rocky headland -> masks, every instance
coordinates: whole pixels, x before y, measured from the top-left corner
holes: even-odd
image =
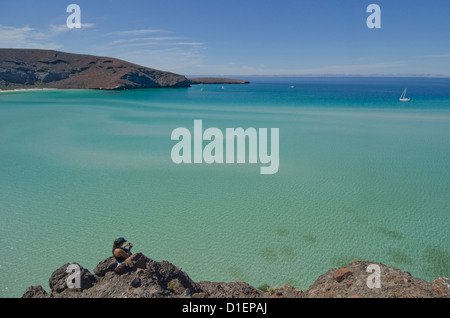
[[[144,88],[179,87],[190,87],[190,82],[185,76],[141,66],[114,58],[77,54],[48,50],[26,49],[0,49],[0,90],[49,88],[62,89],[87,89],[110,90],[120,90]]]
[[[86,89],[109,90],[123,90],[147,88],[159,88],[188,87],[192,84],[246,84],[250,82],[234,79],[212,78],[198,78],[188,79],[182,75],[150,68],[138,65],[114,58],[89,55],[67,53],[58,51],[33,49],[0,49],[0,90],[45,89]]]
[[[438,278],[431,283],[418,278],[413,277],[407,272],[378,263],[359,261],[354,261],[344,267],[332,269],[322,275],[305,291],[290,286],[286,286],[258,289],[244,282],[234,282],[228,283],[203,281],[195,282],[181,269],[167,261],[158,262],[147,257],[141,253],[137,253],[118,266],[114,258],[110,257],[100,262],[92,272],[78,264],[80,268],[80,288],[68,288],[66,281],[70,274],[66,272],[69,262],[53,272],[49,280],[49,293],[41,286],[32,286],[28,287],[22,297],[27,298],[177,298],[350,298],[450,298],[450,280],[446,278]],[[381,288],[367,288],[367,266],[371,264],[376,264],[380,266],[382,279]]]

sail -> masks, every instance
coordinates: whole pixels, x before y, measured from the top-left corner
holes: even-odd
[[[402,94],[400,98],[400,101],[410,101],[410,99],[408,98],[406,98],[406,93],[407,89],[406,87]]]
[[[400,98],[400,99],[404,99],[405,98],[407,89],[405,87],[405,89],[402,94]]]

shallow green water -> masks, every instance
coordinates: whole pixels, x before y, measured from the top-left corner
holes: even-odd
[[[290,90],[291,80],[257,80],[251,85],[202,86],[182,89],[159,89],[113,93],[93,91],[55,91],[0,93],[0,297],[20,297],[28,285],[42,285],[48,289],[48,279],[53,270],[68,262],[78,262],[92,271],[99,261],[109,256],[113,239],[121,235],[134,243],[135,249],[156,260],[168,260],[183,269],[195,280],[231,281],[244,280],[255,286],[290,284],[305,290],[317,277],[333,267],[342,266],[355,259],[380,262],[406,270],[413,275],[430,281],[439,276],[450,276],[450,239],[448,234],[450,205],[450,82],[446,80],[388,79],[367,80],[333,79],[301,79]],[[193,119],[202,119],[204,127],[280,128],[280,171],[274,175],[259,175],[260,164],[230,165],[174,165],[170,155],[174,142],[170,140],[171,131],[179,126],[193,129]],[[397,101],[405,85],[414,101],[405,104]]]

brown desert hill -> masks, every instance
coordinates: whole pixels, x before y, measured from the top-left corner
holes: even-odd
[[[146,88],[179,87],[190,87],[190,82],[185,76],[145,67],[114,58],[68,53],[50,50],[26,49],[0,49],[0,89],[6,90],[17,89],[49,88],[66,89],[84,89],[119,90]]]

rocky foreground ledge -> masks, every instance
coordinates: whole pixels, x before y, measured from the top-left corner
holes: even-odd
[[[80,289],[69,289],[66,282],[69,275],[66,270],[70,263],[66,264],[54,271],[49,280],[50,294],[41,286],[32,286],[28,287],[22,297],[27,298],[174,298],[320,298],[450,298],[449,279],[445,278],[439,278],[430,283],[412,276],[407,272],[378,263],[358,261],[354,261],[345,267],[332,269],[320,276],[308,290],[304,291],[284,285],[279,288],[269,288],[263,291],[255,288],[244,282],[234,282],[230,283],[201,281],[197,282],[192,281],[187,274],[179,268],[167,261],[157,262],[145,256],[141,253],[136,253],[118,267],[114,258],[110,257],[100,262],[92,273],[78,264],[81,269]],[[366,284],[368,275],[366,268],[371,264],[376,264],[380,266],[382,279],[381,288],[369,289]]]

